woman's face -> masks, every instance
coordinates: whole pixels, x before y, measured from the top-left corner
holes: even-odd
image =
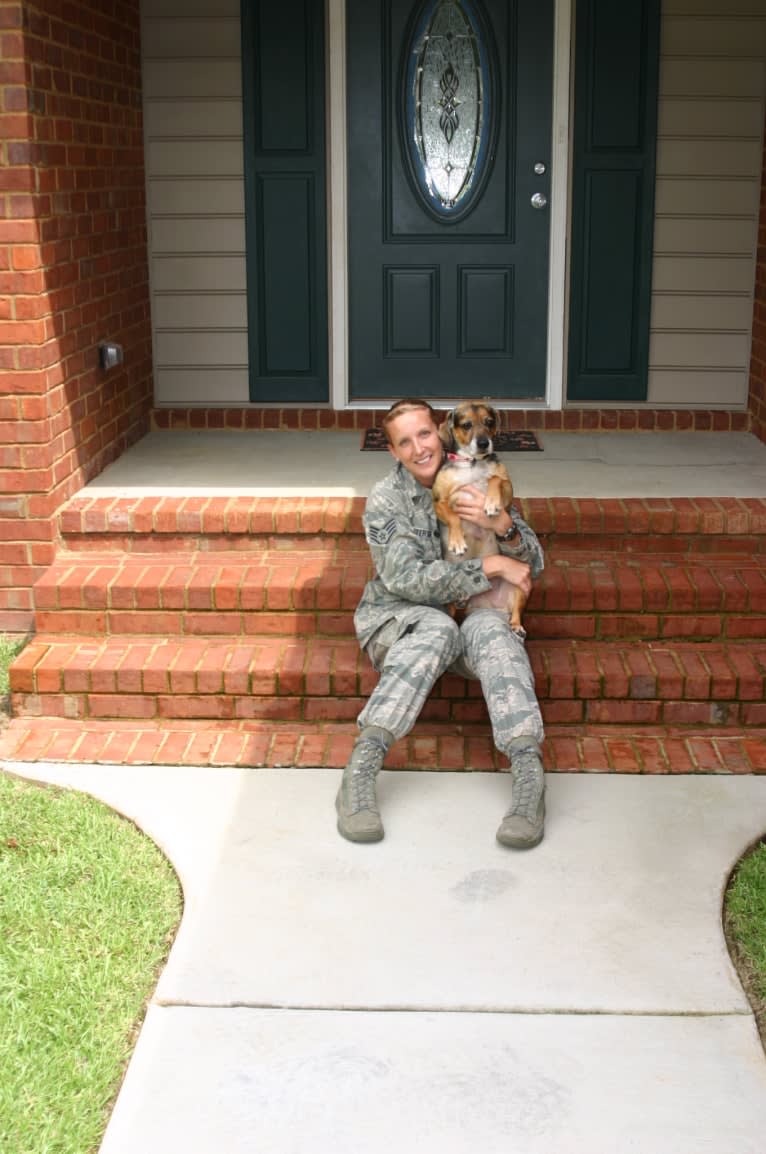
[[[424,487],[430,488],[442,463],[444,448],[438,434],[438,429],[427,409],[418,409],[402,413],[388,424],[389,441],[388,450],[411,474]]]

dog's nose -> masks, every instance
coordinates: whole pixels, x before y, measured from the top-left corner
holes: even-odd
[[[486,451],[490,444],[490,440],[488,436],[484,435],[479,435],[476,440],[477,448],[482,451]]]

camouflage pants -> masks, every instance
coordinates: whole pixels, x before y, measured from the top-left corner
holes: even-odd
[[[400,739],[412,729],[436,680],[446,671],[480,680],[492,725],[494,743],[500,751],[507,753],[510,741],[519,737],[532,737],[540,743],[543,738],[543,724],[534,688],[534,679],[523,641],[510,630],[505,615],[495,610],[479,610],[467,617],[460,627],[443,611],[413,605],[385,624],[368,643],[366,650],[381,678],[358,719],[359,728],[369,725],[383,727]]]

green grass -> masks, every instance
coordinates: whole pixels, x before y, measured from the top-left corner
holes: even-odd
[[[728,940],[734,945],[733,954],[740,976],[753,1004],[764,1044],[766,1046],[766,844],[762,841],[740,861],[734,872],[727,891],[725,905],[725,921]]]
[[[0,698],[9,692],[8,675],[8,668],[12,660],[15,656],[24,646],[26,640],[14,639],[10,638],[4,635],[0,635]]]
[[[32,785],[0,773],[0,1149],[6,1154],[89,1154],[98,1148],[148,1000],[166,956],[181,914],[181,895],[175,873],[155,845],[131,824],[86,795]]]

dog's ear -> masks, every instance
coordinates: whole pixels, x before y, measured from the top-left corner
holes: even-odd
[[[489,415],[493,418],[494,422],[494,427],[496,431],[500,429],[500,415],[496,409],[492,406],[487,404],[485,407]]]
[[[448,450],[454,450],[454,420],[455,410],[453,409],[448,413],[446,418],[438,428],[438,433],[441,440]]]

